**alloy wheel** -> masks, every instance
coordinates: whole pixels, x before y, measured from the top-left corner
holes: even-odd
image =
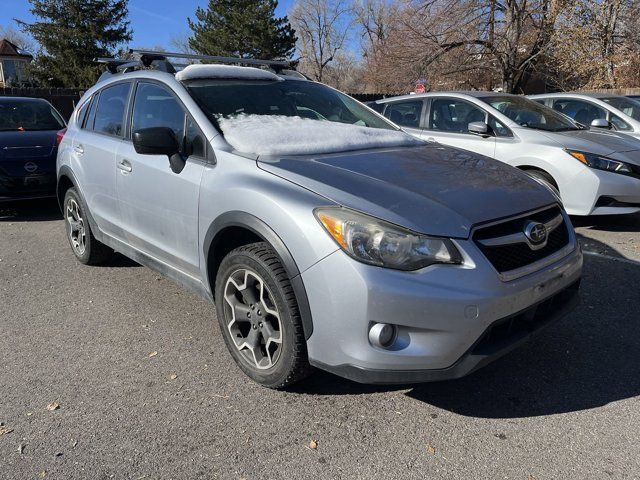
[[[82,218],[79,206],[75,199],[71,198],[67,201],[66,214],[66,218],[68,226],[68,234],[72,247],[78,256],[82,256],[86,249],[86,234],[83,217]]]
[[[282,324],[280,320],[280,315],[273,301],[273,297],[262,278],[254,271],[247,269],[240,269],[233,272],[229,277],[224,288],[225,310],[228,330],[232,340],[242,357],[251,367],[263,370],[273,367],[279,359],[282,348]]]

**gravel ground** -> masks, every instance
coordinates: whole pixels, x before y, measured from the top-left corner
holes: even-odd
[[[225,349],[211,305],[147,269],[118,256],[106,267],[85,267],[77,263],[68,247],[57,208],[45,202],[32,202],[18,207],[0,206],[0,402],[0,478],[103,479],[207,478],[234,479],[360,478],[531,479],[640,478],[639,434],[640,414],[640,262],[640,216],[592,221],[575,220],[586,253],[582,304],[574,313],[523,347],[466,379],[409,387],[374,387],[359,385],[321,372],[289,392],[268,391],[241,375]]]

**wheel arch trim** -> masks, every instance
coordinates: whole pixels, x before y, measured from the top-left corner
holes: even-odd
[[[222,214],[215,219],[208,228],[203,241],[203,253],[206,260],[206,279],[210,291],[214,297],[214,285],[216,271],[210,271],[209,256],[212,251],[220,241],[222,232],[229,227],[236,227],[243,228],[251,232],[266,242],[273,248],[280,259],[290,280],[297,302],[305,336],[308,340],[314,330],[309,302],[299,269],[291,253],[281,238],[268,224],[250,213],[242,211],[230,211]]]

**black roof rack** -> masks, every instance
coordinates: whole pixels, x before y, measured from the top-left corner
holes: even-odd
[[[148,50],[131,49],[130,53],[139,55],[143,58],[148,57],[158,58],[163,57],[163,59],[172,58],[181,58],[215,63],[236,64],[251,65],[266,66],[270,67],[277,72],[286,69],[293,69],[296,62],[283,60],[266,60],[249,58],[216,56],[171,52],[152,51]]]
[[[176,67],[184,67],[187,65],[170,62],[169,58],[196,60],[202,62],[246,65],[261,66],[265,66],[277,73],[281,73],[285,70],[295,70],[296,61],[276,60],[266,60],[249,58],[216,56],[147,50],[136,49],[132,49],[128,51],[131,57],[135,56],[139,59],[132,58],[128,59],[105,58],[103,57],[94,59],[96,62],[106,64],[108,71],[103,73],[99,80],[106,76],[120,73],[124,73],[145,68],[150,68],[171,73],[176,73]]]

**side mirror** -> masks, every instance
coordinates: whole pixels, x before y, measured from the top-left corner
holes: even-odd
[[[489,136],[491,135],[489,126],[484,122],[477,121],[479,122],[472,122],[468,124],[468,132],[475,135],[483,136]]]
[[[600,119],[595,119],[591,122],[590,126],[596,128],[600,128],[611,129],[611,123],[607,120],[603,118],[598,118]]]
[[[136,152],[140,154],[151,155],[164,155],[168,156],[171,169],[174,173],[180,173],[185,165],[185,161],[180,154],[180,143],[172,129],[165,127],[152,127],[138,130],[133,133],[133,145]]]

